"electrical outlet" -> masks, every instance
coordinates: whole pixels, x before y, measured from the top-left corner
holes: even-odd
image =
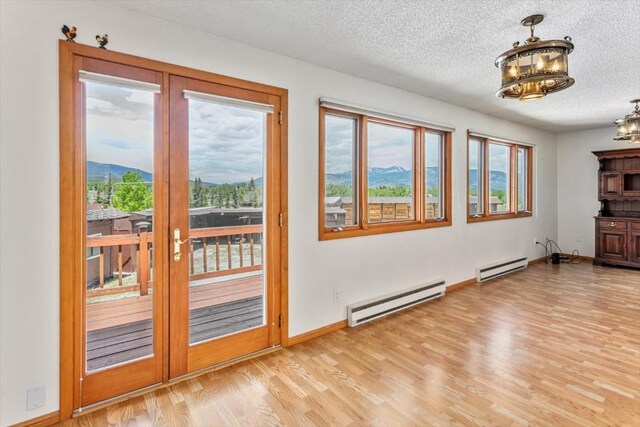
[[[538,243],[539,242],[537,238],[534,238],[534,245],[535,247]]]
[[[45,402],[45,385],[39,385],[27,389],[27,410],[32,410],[44,406]]]
[[[333,292],[333,301],[334,303],[338,303],[339,301],[339,291],[334,289]]]

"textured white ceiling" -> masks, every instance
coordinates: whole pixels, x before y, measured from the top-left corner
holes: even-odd
[[[638,0],[449,0],[353,0],[319,0],[313,1],[277,0],[153,1],[107,0],[113,4],[318,65],[442,100],[513,121],[556,132],[603,127],[632,110],[629,99],[640,97],[640,12]],[[493,95],[499,86],[500,75],[494,64],[495,58],[517,40],[522,42],[528,35],[520,20],[533,13],[545,14],[545,20],[535,31],[542,39],[572,37],[576,48],[570,56],[570,73],[577,81],[572,88],[539,101],[529,102],[498,99]]]

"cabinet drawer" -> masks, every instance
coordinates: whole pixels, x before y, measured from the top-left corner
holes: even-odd
[[[638,222],[631,222],[630,225],[631,230],[636,231],[640,231],[640,221]]]
[[[613,220],[599,220],[598,222],[601,229],[617,229],[626,230],[627,228],[627,221],[623,220],[611,219]]]

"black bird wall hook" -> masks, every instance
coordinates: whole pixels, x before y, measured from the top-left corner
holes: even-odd
[[[108,34],[104,34],[103,36],[97,35],[96,36],[96,40],[99,46],[99,48],[104,49],[106,49],[106,47],[105,47],[108,43]]]
[[[66,25],[63,25],[61,29],[62,32],[65,36],[68,42],[75,42],[74,38],[75,39],[77,35],[77,28],[74,26],[70,28]]]

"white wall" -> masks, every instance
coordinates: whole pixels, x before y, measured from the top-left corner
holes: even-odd
[[[570,252],[577,248],[582,256],[595,256],[595,225],[593,217],[597,215],[600,207],[598,200],[598,164],[596,156],[591,152],[598,150],[632,148],[627,142],[619,142],[613,141],[616,131],[613,125],[609,127],[594,130],[566,133],[558,135],[558,241],[559,245],[564,252]]]
[[[346,304],[440,277],[451,284],[473,277],[475,266],[521,254],[535,258],[543,255],[540,248],[533,248],[533,238],[557,237],[556,142],[555,135],[284,57],[97,2],[28,2],[0,1],[1,72],[0,191],[0,301],[0,424],[7,425],[58,409],[58,313],[58,241],[58,64],[57,41],[62,23],[79,27],[78,42],[93,44],[92,35],[107,32],[110,36],[110,49],[282,87],[289,89],[290,257],[290,335],[296,335],[346,318]],[[453,227],[322,242],[317,240],[318,97],[329,97],[454,125],[458,128],[453,139]],[[536,144],[535,215],[530,218],[471,224],[465,222],[466,160],[466,128],[509,137]],[[26,412],[26,388],[39,384],[47,385],[46,407]],[[340,303],[332,302],[332,289],[340,290]]]

